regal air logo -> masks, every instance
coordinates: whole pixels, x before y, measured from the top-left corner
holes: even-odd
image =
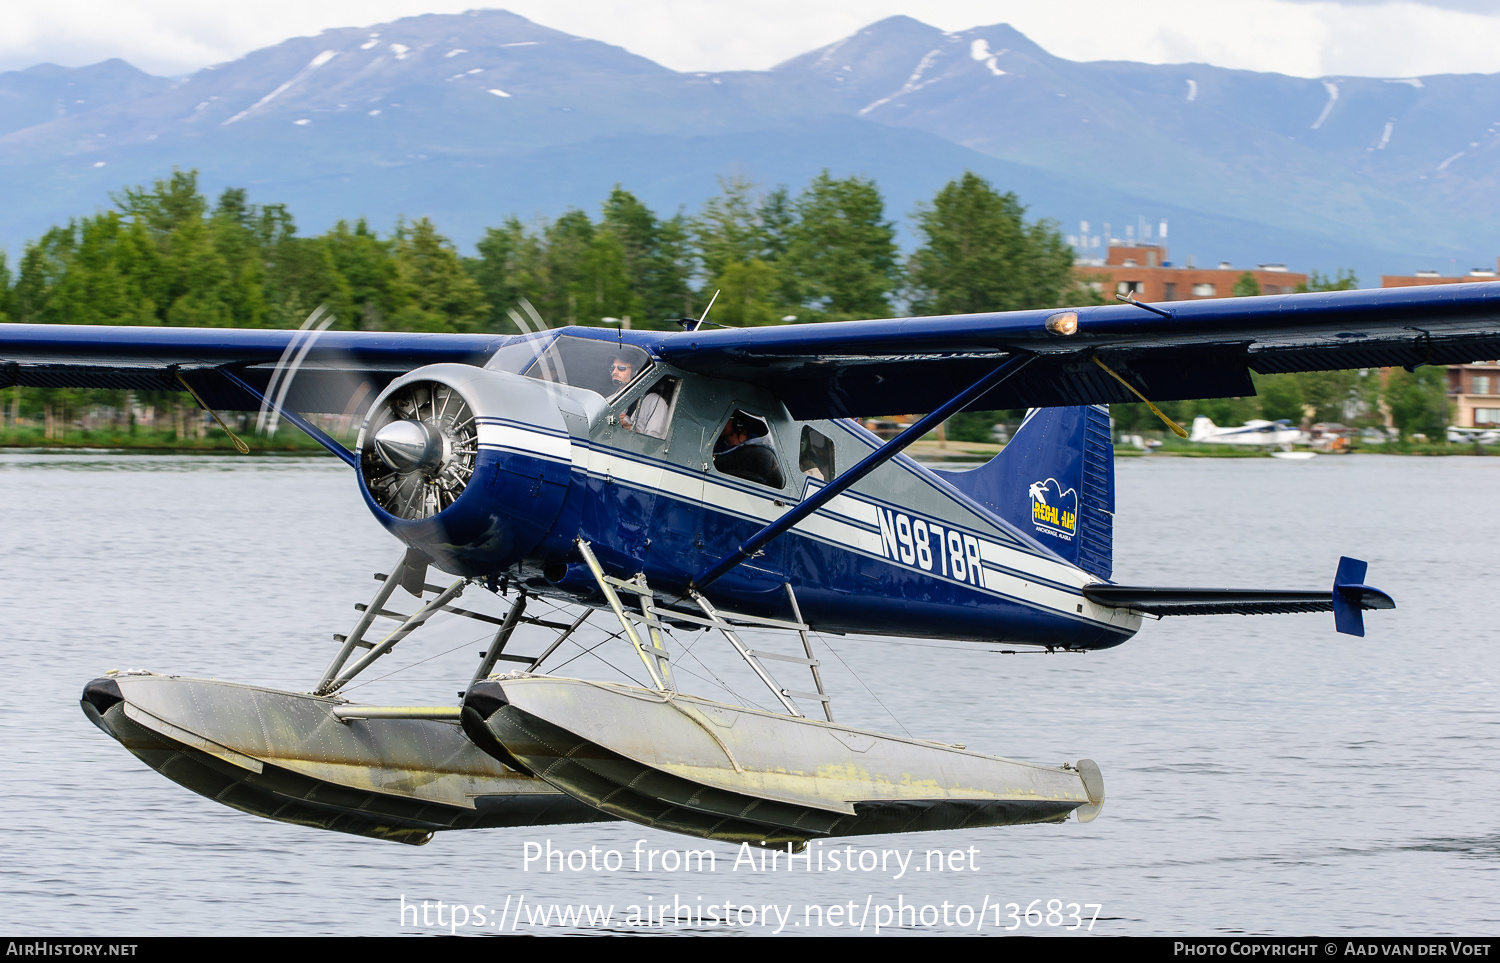
[[[1077,492],[1072,488],[1063,491],[1060,484],[1054,477],[1030,484],[1029,495],[1032,507],[1032,520],[1037,531],[1070,541],[1076,532]]]

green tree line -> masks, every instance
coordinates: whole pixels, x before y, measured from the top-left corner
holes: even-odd
[[[114,194],[114,208],[55,227],[27,245],[12,270],[0,253],[0,320],[36,323],[295,328],[320,304],[346,329],[513,333],[523,301],[548,326],[618,324],[662,330],[713,305],[710,321],[733,326],[1008,310],[1097,303],[1099,296],[1073,279],[1072,253],[1051,221],[1027,219],[1021,202],[971,172],[952,180],[912,214],[916,249],[903,257],[879,187],[869,178],[821,173],[796,193],[730,178],[692,214],[660,215],[618,185],[594,214],[573,208],[554,219],[510,217],[485,231],[473,256],[464,257],[428,218],[399,222],[384,235],[363,220],[339,222],[319,236],[300,236],[290,211],[282,203],[252,204],[245,189],[229,188],[211,203],[200,190],[196,172],[175,171],[170,177]],[[1257,416],[1300,419],[1305,406],[1331,412],[1365,387],[1347,372],[1262,378],[1257,398],[1209,402],[1203,412],[1226,424]],[[1420,371],[1380,398],[1415,430],[1438,420],[1430,374]],[[6,418],[120,402],[101,393],[11,389]],[[992,413],[968,413],[954,422],[955,438],[986,432]],[[1124,427],[1147,427],[1132,406],[1116,407]],[[1314,286],[1353,287],[1352,274],[1330,279],[1314,274]],[[1260,293],[1248,273],[1234,293]]]
[[[1069,274],[1071,256],[1052,224],[1026,221],[1019,201],[969,173],[949,184],[915,215],[926,244],[903,260],[879,188],[870,179],[819,174],[797,194],[782,186],[765,192],[743,179],[728,179],[694,214],[660,215],[618,185],[593,215],[575,208],[552,220],[511,217],[484,232],[474,256],[463,257],[427,218],[400,222],[386,235],[362,221],[341,221],[319,236],[301,236],[285,204],[252,204],[244,189],[230,188],[212,202],[200,191],[196,172],[178,171],[148,187],[126,188],[113,196],[114,208],[55,227],[27,245],[13,272],[0,254],[0,320],[39,323],[289,328],[322,304],[344,329],[512,333],[535,324],[622,324],[661,329],[714,305],[710,321],[733,326],[891,316],[905,305],[944,312],[1070,303],[1080,295]],[[203,433],[176,398],[64,389],[9,389],[3,409],[6,424],[29,419],[45,424],[45,440],[97,409],[112,410],[117,429],[134,432],[134,410],[170,411],[176,440]]]
[[[611,191],[596,216],[574,208],[551,220],[510,217],[479,239],[475,256],[463,257],[429,220],[402,221],[384,236],[364,221],[340,222],[320,236],[300,236],[290,211],[282,204],[251,204],[243,188],[226,189],[213,204],[200,192],[195,172],[176,171],[171,177],[114,194],[114,208],[52,228],[27,246],[13,272],[0,260],[0,315],[13,322],[261,327],[295,327],[320,303],[333,313],[340,329],[515,332],[511,312],[524,298],[549,325],[622,323],[645,328],[669,327],[677,318],[699,315],[716,293],[713,321],[734,326],[889,316],[901,310],[947,313],[1065,304],[1092,298],[1071,280],[1071,253],[1049,221],[1028,222],[1019,201],[970,173],[948,184],[913,216],[923,243],[903,259],[878,186],[868,178],[818,175],[796,195],[783,186],[765,192],[743,179],[726,180],[695,214],[658,215],[622,186]]]

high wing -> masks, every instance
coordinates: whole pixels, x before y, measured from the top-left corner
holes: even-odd
[[[1250,374],[1390,366],[1442,365],[1500,358],[1500,283],[1471,284],[1328,292],[1141,305],[1120,305],[953,316],[701,331],[641,338],[666,360],[689,371],[765,385],[779,394],[797,419],[929,411],[1015,353],[1035,353],[1034,363],[969,406],[978,410],[1130,402],[1138,399],[1093,359],[1101,360],[1152,401],[1254,395]],[[1075,313],[1077,330],[1071,335],[1049,332],[1047,320]]]
[[[507,338],[494,335],[325,331],[314,337],[295,330],[29,324],[0,324],[0,387],[76,387],[152,391],[183,391],[182,376],[211,408],[254,411],[260,403],[214,370],[226,368],[255,388],[264,392],[275,368],[290,348],[293,358],[306,346],[286,407],[303,412],[341,413],[362,401],[367,405],[393,377],[419,366],[443,362],[484,363]]]
[[[577,336],[634,342],[686,371],[762,385],[777,393],[798,420],[931,411],[1014,356],[1034,355],[1025,369],[967,405],[971,410],[1132,402],[1138,399],[1111,371],[1152,401],[1254,395],[1250,374],[1388,366],[1442,365],[1500,358],[1500,283],[1477,283],[1178,302],[681,332],[571,329]],[[259,389],[298,334],[293,331],[0,324],[0,384],[179,390],[181,373],[212,407],[256,408],[243,392],[211,369],[224,367]],[[480,363],[511,338],[493,335],[329,331],[310,349],[287,408],[338,413],[400,372],[444,360]]]

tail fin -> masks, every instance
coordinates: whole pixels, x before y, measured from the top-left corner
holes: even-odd
[[[1001,517],[1042,542],[1065,559],[1101,578],[1109,579],[1112,569],[1112,527],[1114,508],[1114,460],[1108,412],[1105,406],[1032,409],[1006,447],[981,468],[960,472],[937,471],[942,478]]]
[[[1198,416],[1193,420],[1191,432],[1188,440],[1194,442],[1200,442],[1212,436],[1218,428],[1207,416]]]

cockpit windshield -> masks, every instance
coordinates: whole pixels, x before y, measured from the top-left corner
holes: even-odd
[[[487,369],[503,371],[520,374],[529,368],[557,335],[555,331],[542,331],[508,341],[494,353],[485,366]]]
[[[581,338],[563,335],[559,337],[548,347],[522,372],[525,376],[587,389],[607,398],[612,398],[638,378],[653,363],[648,353],[640,348],[614,341]]]

